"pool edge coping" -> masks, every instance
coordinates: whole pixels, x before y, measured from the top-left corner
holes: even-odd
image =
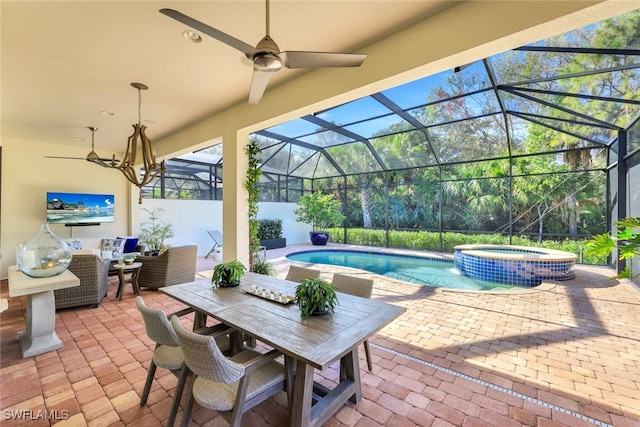
[[[401,252],[408,249],[382,248],[378,251],[365,248],[357,248],[341,249],[328,247],[326,250],[324,246],[322,248],[297,251],[283,256],[288,262],[300,264],[305,266],[318,268],[322,271],[337,269],[338,270],[363,272],[359,274],[367,274],[384,281],[421,288],[428,288],[435,293],[444,292],[473,293],[506,295],[509,294],[515,294],[519,295],[549,291],[558,286],[557,282],[542,281],[539,285],[532,287],[521,287],[514,285],[511,289],[495,290],[483,290],[463,289],[447,288],[409,282],[382,275],[372,272],[352,267],[341,266],[318,263],[314,263],[292,260],[287,256],[295,253],[299,253],[325,251],[336,251],[365,253],[403,256],[413,258],[418,258],[436,261],[454,262],[454,255],[447,253],[439,253],[427,252],[428,255],[409,254]],[[443,258],[436,258],[439,256]]]

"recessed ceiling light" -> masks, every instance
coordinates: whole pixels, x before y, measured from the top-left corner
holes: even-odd
[[[185,30],[182,34],[185,39],[193,43],[199,43],[203,41],[202,37],[197,33],[193,31],[189,30]]]
[[[114,114],[114,113],[104,110],[103,110],[100,112],[104,115],[109,116],[113,116]]]

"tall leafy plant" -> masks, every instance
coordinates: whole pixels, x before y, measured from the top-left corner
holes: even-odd
[[[246,175],[245,188],[248,194],[249,236],[249,256],[250,266],[252,270],[254,255],[260,246],[260,240],[258,236],[259,226],[259,221],[257,217],[259,209],[258,204],[258,200],[259,192],[258,188],[259,180],[262,174],[262,170],[260,168],[261,160],[259,157],[261,150],[256,139],[251,137],[246,147],[245,151],[248,161],[248,165]]]
[[[160,251],[164,245],[165,240],[174,236],[173,228],[172,224],[160,220],[161,215],[164,211],[164,209],[160,208],[150,210],[145,208],[143,210],[148,214],[148,221],[141,223],[139,240],[146,245],[149,251],[154,252]]]
[[[607,256],[617,247],[620,260],[630,260],[636,256],[640,255],[640,217],[629,217],[615,222],[617,230],[616,234],[603,234],[596,236],[586,243],[587,250],[594,254]],[[627,266],[624,270],[619,273],[615,278],[632,278],[631,269]]]
[[[298,200],[298,206],[294,212],[297,216],[297,221],[310,224],[314,231],[323,231],[330,226],[339,224],[346,218],[341,212],[341,202],[330,194],[325,195],[320,191],[303,194]]]

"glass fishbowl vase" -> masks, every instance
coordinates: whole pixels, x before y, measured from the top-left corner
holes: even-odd
[[[29,241],[24,246],[19,254],[18,265],[21,270],[27,275],[35,278],[50,277],[58,275],[64,272],[70,265],[72,258],[72,253],[69,245],[49,230],[49,226],[46,222],[41,225],[40,231]]]

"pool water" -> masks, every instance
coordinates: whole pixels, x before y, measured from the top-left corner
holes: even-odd
[[[293,261],[349,267],[367,271],[395,279],[423,285],[446,288],[468,290],[504,290],[513,289],[514,286],[477,280],[462,276],[459,270],[455,269],[453,261],[407,255],[385,254],[371,252],[340,250],[318,250],[299,252],[290,254],[286,257]]]

